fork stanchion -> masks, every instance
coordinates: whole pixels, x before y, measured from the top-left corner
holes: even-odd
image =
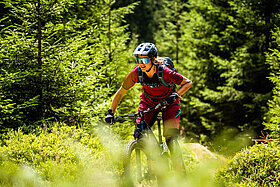
[[[158,132],[159,136],[158,134],[159,140],[159,144],[162,145],[163,144],[162,137],[161,128],[160,119],[158,116],[157,118]]]

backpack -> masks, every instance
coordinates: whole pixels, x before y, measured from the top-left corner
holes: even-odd
[[[164,79],[163,73],[164,71],[164,67],[166,66],[172,70],[177,71],[174,66],[174,64],[171,58],[167,57],[160,57],[160,58],[157,64],[155,64],[157,68],[156,71],[160,84],[155,83],[151,84],[148,84],[144,83],[144,80],[143,73],[140,67],[138,67],[138,79],[141,84],[141,85],[146,84],[146,85],[152,87],[156,87],[163,86],[167,88],[176,86],[173,84],[167,83]]]

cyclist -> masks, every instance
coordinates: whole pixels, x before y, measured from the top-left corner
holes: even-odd
[[[162,114],[164,123],[163,134],[165,137],[167,144],[172,156],[175,158],[182,155],[178,154],[179,146],[177,139],[179,132],[179,122],[181,110],[180,109],[179,97],[192,87],[192,81],[177,72],[172,70],[165,66],[163,70],[163,79],[171,85],[174,84],[182,86],[178,90],[173,86],[166,87],[162,85],[157,74],[158,70],[158,65],[162,58],[157,56],[157,47],[152,43],[142,43],[137,47],[133,53],[136,57],[137,66],[127,75],[118,91],[114,95],[112,102],[105,120],[108,123],[112,123],[116,109],[126,92],[137,83],[139,83],[139,71],[143,71],[143,80],[142,87],[143,91],[141,95],[138,111],[142,111],[165,100],[170,104],[166,108],[162,110]],[[151,127],[156,119],[158,112],[145,113],[145,120]],[[141,118],[139,116],[136,120],[135,127],[134,136],[136,139],[140,135],[139,128]],[[177,163],[173,163],[177,169],[183,167],[181,159],[177,159]]]

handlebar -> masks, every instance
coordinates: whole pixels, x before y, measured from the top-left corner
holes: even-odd
[[[165,108],[168,104],[167,101],[164,101],[152,107],[150,107],[143,111],[140,111],[136,113],[128,114],[120,116],[116,116],[114,119],[113,123],[117,122],[122,119],[126,117],[142,117],[142,115],[146,114],[144,113],[152,112],[152,111]]]

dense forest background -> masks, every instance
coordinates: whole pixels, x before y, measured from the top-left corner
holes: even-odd
[[[136,65],[132,52],[140,42],[153,42],[157,46],[159,56],[167,56],[172,58],[179,73],[193,81],[193,86],[181,99],[182,110],[181,119],[181,135],[189,142],[198,142],[209,145],[214,144],[213,149],[222,149],[220,145],[215,147],[215,142],[235,141],[240,135],[248,142],[240,145],[237,149],[252,143],[251,139],[257,138],[261,136],[279,138],[280,108],[279,52],[280,40],[280,1],[276,0],[160,0],[143,0],[139,1],[127,0],[33,0],[1,0],[0,7],[0,128],[3,138],[8,132],[20,130],[24,134],[32,134],[62,123],[72,127],[87,129],[103,124],[105,116],[113,96],[130,70]],[[117,110],[117,114],[131,113],[136,111],[142,86],[136,85],[126,95]],[[130,121],[110,127],[124,139],[131,139],[134,127]]]
[[[276,32],[279,19],[279,1],[204,1],[180,0],[172,1],[162,0],[158,1],[146,0],[136,2],[127,0],[85,1],[67,0],[59,2],[49,0],[35,1],[5,1],[1,2],[1,100],[0,121],[2,133],[11,128],[23,128],[28,132],[32,131],[38,127],[46,126],[55,121],[64,122],[70,125],[86,125],[102,120],[107,110],[112,97],[131,68],[135,66],[132,50],[141,42],[152,42],[156,44],[160,56],[168,56],[172,58],[179,72],[193,81],[193,87],[182,99],[182,113],[181,126],[183,130],[182,135],[190,139],[204,141],[212,139],[223,130],[228,129],[233,132],[252,132],[256,138],[264,128],[263,121],[268,111],[268,101],[272,99],[272,90],[274,86],[269,78],[273,69],[266,58],[277,46],[276,42],[277,38],[272,32]],[[119,112],[124,113],[135,111],[138,103],[140,88],[136,87],[135,91],[130,91],[119,108]]]

